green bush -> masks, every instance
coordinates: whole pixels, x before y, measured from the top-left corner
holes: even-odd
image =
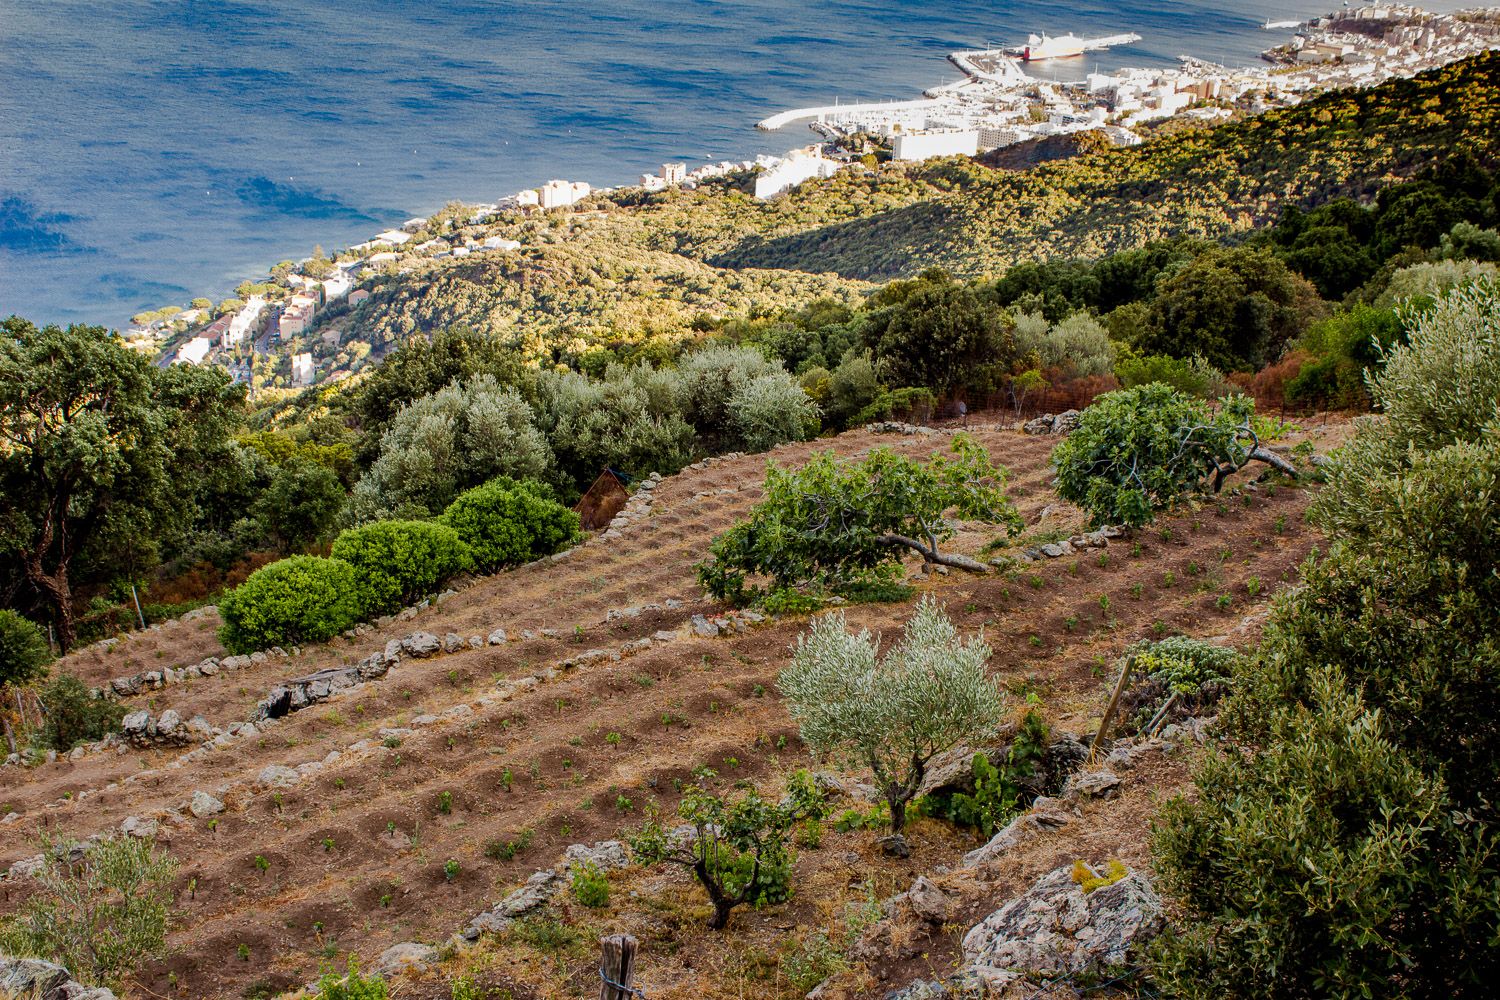
[[[114,702],[91,696],[88,688],[76,678],[64,675],[56,678],[43,689],[40,696],[45,712],[45,718],[40,735],[43,744],[59,752],[66,752],[81,743],[100,739],[118,727],[125,713],[124,707]]]
[[[0,927],[0,951],[12,956],[34,956],[62,964],[85,984],[119,989],[124,979],[143,961],[166,954],[165,936],[172,913],[172,883],[178,866],[169,856],[158,854],[153,844],[131,837],[111,837],[85,845],[42,839],[42,853],[47,862],[30,878],[15,916]]]
[[[455,530],[448,525],[422,521],[382,521],[343,531],[332,545],[331,557],[352,565],[359,580],[362,606],[366,615],[387,612],[411,603],[421,596],[435,590],[443,581],[464,569],[469,561],[468,550]]]
[[[1236,668],[1232,693],[1219,714],[1222,732],[1238,746],[1210,758],[1197,776],[1197,795],[1170,803],[1156,830],[1156,870],[1179,901],[1179,916],[1156,956],[1156,980],[1171,994],[1199,997],[1484,997],[1500,972],[1500,834],[1500,589],[1500,310],[1493,291],[1474,287],[1444,296],[1413,325],[1410,344],[1393,348],[1370,386],[1384,419],[1362,423],[1336,460],[1311,517],[1332,539],[1331,551],[1303,566],[1301,585],[1277,600],[1259,652]]]
[[[219,601],[219,612],[223,622],[218,634],[225,647],[235,653],[245,653],[285,644],[320,642],[335,636],[361,619],[361,586],[353,567],[341,560],[310,556],[296,556],[264,566]]]
[[[346,973],[342,976],[329,971],[320,978],[314,1000],[387,1000],[388,988],[382,977],[376,973],[367,977],[362,975],[355,960],[351,957],[346,968]]]
[[[52,660],[52,653],[40,626],[9,609],[0,609],[0,685],[24,685],[45,676],[47,664]]]
[[[1149,524],[1160,510],[1166,509],[1191,492],[1221,485],[1223,476],[1256,459],[1266,460],[1266,452],[1253,450],[1256,442],[1250,430],[1254,404],[1247,396],[1228,397],[1215,409],[1160,382],[1103,394],[1082,413],[1078,427],[1053,452],[1059,495],[1088,511],[1093,524],[1122,523],[1135,526]]]
[[[955,535],[946,513],[954,509],[962,516],[1004,524],[1014,534],[1020,521],[1003,489],[1007,471],[992,464],[986,451],[966,434],[954,436],[950,454],[937,453],[925,464],[882,447],[860,462],[839,461],[830,451],[817,454],[796,470],[768,464],[764,500],[751,511],[749,519],[716,538],[710,545],[710,559],[698,567],[699,582],[715,597],[741,604],[765,596],[767,589],[752,584],[752,574],[771,578],[771,590],[803,587],[836,590],[891,575],[906,550],[915,549],[928,557],[944,555],[935,548]]]
[[[549,490],[537,484],[516,482],[501,478],[462,493],[444,512],[441,521],[456,531],[462,542],[468,546],[475,566],[482,571],[491,572],[507,566],[517,565],[558,551],[576,540],[581,532],[578,515],[551,498]]]
[[[608,879],[594,862],[573,867],[571,878],[571,887],[574,895],[583,906],[596,909],[609,906],[610,890]]]
[[[986,840],[1024,808],[1025,791],[1022,782],[1036,774],[1047,747],[1048,728],[1036,712],[1028,711],[1016,736],[997,768],[984,753],[976,753],[973,760],[975,790],[973,794],[958,792],[925,796],[916,803],[921,814],[945,819],[956,825],[975,828]]]

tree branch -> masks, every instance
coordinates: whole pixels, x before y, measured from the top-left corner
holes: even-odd
[[[913,549],[922,555],[925,561],[960,569],[977,574],[988,574],[992,567],[961,555],[940,553],[934,545],[930,547],[915,539],[904,535],[889,533],[877,537],[879,544],[904,546]]]

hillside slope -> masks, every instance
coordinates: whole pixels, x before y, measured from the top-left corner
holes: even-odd
[[[807,619],[790,616],[717,639],[693,634],[690,615],[717,610],[699,596],[692,569],[713,534],[729,526],[758,499],[766,455],[721,459],[662,481],[650,514],[612,539],[595,538],[562,560],[483,579],[413,618],[236,671],[191,680],[132,698],[130,708],[203,715],[220,728],[247,717],[269,688],[292,677],[350,663],[415,630],[466,637],[503,627],[510,641],[401,663],[385,676],[210,751],[132,750],[0,770],[0,796],[18,816],[0,829],[0,859],[7,865],[32,854],[35,834],[85,836],[143,822],[182,863],[172,957],[148,970],[145,983],[157,995],[205,997],[264,995],[308,981],[327,963],[356,953],[367,967],[395,941],[441,941],[571,844],[615,838],[638,821],[648,802],[672,813],[675,781],[704,766],[763,783],[806,761],[773,682]],[[1026,692],[1039,697],[1056,732],[1087,732],[1103,706],[1106,664],[1160,621],[1194,635],[1219,635],[1249,628],[1279,583],[1290,579],[1317,538],[1300,523],[1307,491],[1287,488],[1173,518],[1158,531],[1094,555],[1050,561],[1013,576],[933,578],[924,583],[966,631],[984,627],[996,670],[1021,708]],[[566,996],[590,989],[595,931],[621,928],[647,940],[642,977],[655,997],[734,997],[756,982],[749,953],[775,954],[790,927],[805,937],[868,894],[888,895],[975,845],[945,824],[923,821],[910,860],[883,859],[873,830],[833,834],[800,855],[797,898],[790,908],[739,913],[728,937],[702,930],[705,900],[688,882],[650,871],[620,875],[611,907],[593,912],[559,901],[561,947],[501,936],[398,994],[447,999],[446,977],[462,968],[519,996]],[[1145,861],[1143,836],[1151,797],[1186,780],[1181,762],[1166,762],[1040,853],[1012,858],[994,884],[971,886],[970,910],[989,908],[1062,851]],[[221,653],[212,614],[71,654],[57,668],[98,684],[131,671],[184,666]],[[1050,438],[985,427],[976,435],[1014,475],[1011,491],[1031,529],[1076,527],[1080,518],[1051,492]],[[821,447],[856,456],[878,445],[922,455],[941,444],[941,436],[892,437],[862,431],[777,449],[775,459],[796,464]],[[891,634],[910,613],[910,604],[852,606],[850,622]],[[878,971],[905,976],[948,967],[957,938],[935,940],[922,964]],[[557,665],[590,649],[622,650],[627,657],[562,670]],[[187,807],[197,790],[223,800],[223,814],[195,816]],[[0,880],[0,910],[11,911],[25,892],[24,882]],[[971,526],[958,545],[971,553],[994,536]],[[304,776],[275,788],[270,766],[300,768]],[[1308,428],[1322,450],[1342,429],[1332,425]],[[507,859],[490,846],[525,842]]]

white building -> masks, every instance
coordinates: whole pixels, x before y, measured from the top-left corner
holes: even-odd
[[[896,135],[893,141],[893,159],[900,161],[918,161],[939,156],[978,154],[979,131],[975,129],[962,130],[905,132]]]
[[[196,365],[201,365],[215,344],[214,338],[201,335],[189,340],[179,348],[174,358],[174,362]]]
[[[687,175],[686,163],[668,163],[662,165],[660,172],[661,180],[668,185],[682,184]]]
[[[256,330],[259,319],[266,306],[266,300],[259,296],[253,296],[246,303],[232,318],[224,335],[224,346],[229,347],[242,341]]]
[[[555,179],[538,189],[539,206],[545,210],[570,206],[587,197],[591,189],[587,182],[571,182]]]
[[[755,180],[755,198],[768,199],[791,189],[810,179],[832,177],[844,164],[824,158],[819,151],[798,151],[779,161],[773,161]],[[765,162],[758,157],[758,161]]]
[[[485,239],[482,244],[485,249],[493,249],[505,251],[514,251],[520,249],[521,245],[519,242],[496,236],[492,236]]]
[[[295,385],[311,385],[314,378],[314,367],[311,353],[299,353],[292,356],[292,380]]]

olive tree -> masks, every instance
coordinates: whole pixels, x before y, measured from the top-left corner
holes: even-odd
[[[170,856],[158,853],[153,844],[129,836],[99,839],[85,846],[45,838],[42,843],[44,863],[31,877],[17,915],[0,929],[0,950],[14,956],[35,956],[61,963],[85,984],[119,988],[124,978],[143,961],[166,954],[165,936],[172,913],[172,884],[178,865]]]
[[[892,840],[887,849],[902,852],[907,803],[917,794],[931,758],[963,742],[991,735],[1000,722],[1005,697],[985,671],[991,652],[981,636],[962,639],[946,613],[928,596],[905,626],[902,639],[881,657],[876,639],[866,630],[851,634],[841,611],[817,618],[809,633],[799,638],[792,662],[778,677],[778,686],[788,702],[804,743],[815,753],[837,755],[870,770],[890,809]]]
[[[714,540],[710,547],[711,559],[699,566],[699,579],[715,597],[742,603],[759,592],[748,583],[750,574],[769,576],[778,588],[808,585],[836,589],[895,569],[903,550],[918,552],[925,561],[982,573],[990,569],[982,563],[939,548],[956,533],[948,512],[1005,525],[1014,533],[1021,521],[1003,488],[1008,472],[992,464],[985,449],[966,435],[956,435],[949,454],[935,453],[926,464],[881,448],[859,462],[839,462],[831,452],[818,453],[798,470],[768,465],[764,500],[752,510],[748,519]]]
[[[1086,510],[1094,524],[1121,523],[1138,526],[1150,523],[1156,514],[1192,492],[1208,488],[1217,493],[1227,477],[1253,461],[1264,462],[1289,475],[1296,475],[1295,465],[1262,447],[1253,422],[1254,401],[1244,396],[1230,396],[1216,407],[1155,382],[1104,394],[1082,413],[1078,427],[1052,453],[1059,495]]]
[[[24,685],[45,676],[52,654],[41,628],[33,622],[11,610],[0,608],[0,685]]]

